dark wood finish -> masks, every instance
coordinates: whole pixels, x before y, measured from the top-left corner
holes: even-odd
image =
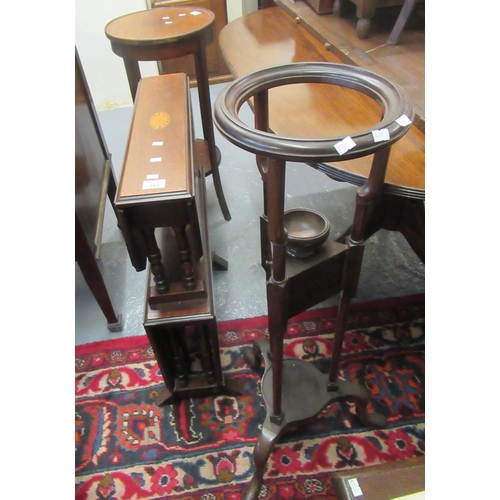
[[[251,365],[256,366],[262,358],[267,364],[261,386],[267,410],[266,420],[254,451],[255,474],[244,496],[245,500],[258,498],[266,461],[277,439],[290,425],[312,418],[331,402],[346,399],[355,403],[357,416],[367,425],[382,427],[386,425],[383,415],[367,413],[368,392],[356,384],[348,384],[338,379],[339,364],[349,304],[355,296],[362,262],[366,224],[374,203],[382,194],[391,147],[407,134],[414,116],[413,106],[401,90],[380,76],[362,69],[342,64],[309,62],[268,68],[240,77],[220,93],[215,103],[214,116],[217,127],[229,141],[258,156],[258,166],[263,179],[266,204],[261,221],[261,254],[267,277],[268,326],[270,343],[256,343],[251,355],[246,353]],[[344,245],[334,241],[325,246],[322,263],[317,257],[300,260],[290,277],[286,250],[288,238],[284,222],[286,161],[297,161],[313,163],[330,161],[343,162],[364,156],[371,156],[371,167],[368,178],[357,193],[353,224]],[[383,111],[381,118],[373,126],[339,136],[312,140],[274,134],[269,112],[271,108],[271,91],[279,91],[284,86],[316,83],[350,89],[378,102]],[[329,376],[321,375],[312,365],[292,359],[288,360],[283,357],[283,345],[287,319],[341,291]],[[239,107],[254,97],[255,122],[262,130],[247,127],[238,117]],[[388,132],[385,141],[376,140],[374,132],[382,130]],[[338,148],[348,138],[352,146],[347,149]],[[295,403],[301,398],[308,401],[299,410]],[[340,112],[349,113],[341,103],[337,101]],[[406,123],[401,123],[401,117],[406,117]]]
[[[405,0],[399,16],[393,29],[388,39],[387,44],[390,45],[394,45],[398,43],[400,37],[402,32],[407,24],[409,19],[412,14],[418,0]]]
[[[198,201],[197,209],[200,225],[203,257],[194,264],[195,273],[205,284],[206,293],[203,297],[189,298],[176,302],[162,303],[158,305],[152,304],[154,276],[149,272],[149,283],[144,316],[144,326],[150,342],[157,358],[165,384],[157,399],[159,405],[170,404],[184,398],[220,394],[237,394],[241,392],[230,380],[224,379],[220,361],[217,324],[213,302],[212,271],[209,242],[206,215],[205,176],[202,168],[195,168],[195,195]],[[200,347],[200,355],[203,374],[196,374],[191,372],[189,360],[186,356],[186,349],[182,342],[188,329],[193,329],[198,336]],[[176,245],[173,235],[169,233],[161,238],[164,253],[173,256],[166,263],[167,272],[175,277],[181,273],[179,257],[171,252]],[[198,146],[198,158],[197,165],[208,165],[208,151],[206,143],[200,142]],[[191,238],[189,227],[186,235]]]
[[[356,14],[358,19],[356,26],[356,33],[359,39],[364,39],[368,37],[370,33],[371,23],[377,9],[404,5],[405,0],[349,0],[356,5]],[[335,4],[333,10],[336,15],[340,16],[344,0],[335,0]],[[419,0],[423,2],[425,0]]]
[[[157,400],[160,405],[176,402],[179,398],[231,392],[223,380],[219,354],[216,319],[214,314],[211,263],[206,217],[205,168],[210,164],[208,143],[193,138],[191,108],[188,78],[183,72],[142,78],[137,91],[131,128],[124,163],[115,201],[115,206],[132,263],[138,271],[143,270],[149,260],[144,326],[159,365],[165,385]],[[193,329],[199,340],[203,375],[193,375],[186,340],[187,331]]]
[[[192,292],[203,292],[204,288],[195,275],[193,260],[199,260],[202,255],[202,249],[194,186],[195,144],[193,140],[189,88],[186,74],[178,73],[144,78],[140,82],[136,98],[134,113],[121,176],[115,201],[115,206],[132,263],[138,272],[145,269],[147,256],[155,283],[154,303],[179,300],[178,287],[170,293],[170,285],[155,232],[155,228],[166,227],[172,228],[175,234],[176,251],[179,255],[183,296],[188,296]],[[188,242],[185,227],[190,224],[192,241]]]
[[[108,323],[108,330],[113,331],[122,331],[122,316],[116,313],[97,262],[99,258],[106,197],[112,202],[116,192],[116,184],[111,163],[111,157],[106,146],[82,66],[75,48],[75,259],[89,288],[96,299]]]
[[[312,7],[317,14],[324,14],[331,13],[333,10],[333,6],[334,0],[306,0],[308,4]]]
[[[214,26],[215,18],[214,13],[204,8],[182,7],[163,7],[133,13],[117,18],[106,25],[105,30],[106,36],[110,39],[113,52],[123,58],[132,95],[134,100],[140,78],[139,61],[158,61],[172,59],[188,55],[194,55],[204,139],[208,142],[211,168],[209,172],[213,174],[216,193],[223,214],[226,221],[231,218],[224,195],[219,170],[220,152],[216,146],[213,127],[206,55],[206,48],[214,41]]]
[[[418,8],[402,34],[397,47],[388,45],[388,38],[400,12],[400,7],[381,9],[372,20],[371,33],[369,38],[361,40],[356,36],[356,24],[357,18],[352,3],[346,2],[343,17],[335,17],[333,13],[319,16],[303,1],[283,0],[276,0],[277,4],[298,23],[315,37],[317,41],[344,63],[356,65],[371,70],[400,85],[414,103],[416,116],[415,125],[425,133],[425,38],[424,17],[417,14]]]
[[[213,12],[215,16],[215,21],[214,28],[215,34],[213,42],[207,46],[206,51],[208,79],[211,84],[226,82],[232,80],[232,76],[229,71],[223,57],[217,40],[220,32],[227,23],[227,15],[226,0],[152,0],[151,4],[152,8],[179,6],[184,6],[199,7],[207,9]],[[191,86],[197,86],[196,75],[196,70],[193,56],[184,56],[179,58],[168,60],[163,60],[159,62],[159,68],[160,74],[180,72],[186,73],[189,77]]]
[[[360,498],[367,500],[389,500],[425,491],[425,456],[396,461],[383,464],[350,470],[336,472],[333,476],[339,500],[353,500]],[[358,487],[362,493],[362,497],[357,489]]]

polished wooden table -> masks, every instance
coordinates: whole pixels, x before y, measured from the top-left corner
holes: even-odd
[[[194,165],[198,160],[193,139],[189,88],[187,76],[181,73],[142,78],[140,82],[122,171],[114,204],[131,261],[137,271],[145,270],[148,259],[154,278],[154,293],[150,295],[150,300],[158,302],[182,300],[199,294],[206,295],[203,282],[195,275],[193,263],[201,258],[202,250],[196,199],[194,187]],[[177,242],[177,252],[181,260],[182,274],[179,281],[173,281],[165,271],[165,260],[172,259],[171,255],[162,255],[155,229],[163,227],[173,228]],[[189,224],[191,231],[191,243],[187,238],[186,231]]]
[[[188,55],[194,55],[203,132],[209,148],[210,170],[213,176],[216,193],[224,218],[229,221],[231,217],[224,195],[219,170],[221,155],[216,145],[213,127],[206,55],[206,48],[213,41],[215,16],[212,12],[206,9],[187,6],[161,7],[133,13],[112,20],[105,26],[105,33],[110,41],[113,52],[123,58],[132,95],[134,99],[141,76],[139,61],[158,61],[172,59]]]
[[[165,384],[157,399],[158,405],[172,403],[182,398],[219,393],[227,390],[222,373],[212,287],[212,266],[206,218],[205,169],[210,165],[207,142],[193,138],[190,94],[187,74],[174,73],[142,78],[138,86],[132,122],[123,166],[114,204],[131,261],[137,271],[144,270],[148,262],[144,326],[159,365]],[[188,349],[188,336],[199,345],[199,354],[202,369],[193,374],[192,354]]]
[[[281,7],[272,7],[243,16],[230,23],[221,31],[219,42],[229,68],[236,78],[260,69],[293,62],[342,62]],[[351,90],[307,83],[282,87],[269,93],[270,129],[278,135],[289,137],[316,138],[338,136],[355,131],[368,129],[379,122],[381,109],[369,98]],[[425,261],[424,210],[425,188],[425,137],[423,132],[413,124],[407,135],[392,147],[386,173],[383,191],[384,195],[371,215],[365,234],[365,240],[381,228],[400,231],[420,259]],[[371,168],[371,158],[365,157],[345,162],[314,163],[310,165],[336,180],[360,186],[366,182]],[[349,114],[344,111],[346,106],[350,109]]]

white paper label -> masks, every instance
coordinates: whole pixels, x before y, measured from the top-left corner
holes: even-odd
[[[356,146],[356,144],[349,135],[341,141],[335,144],[334,147],[340,155],[342,155],[351,149]]]
[[[410,119],[404,114],[396,120],[396,124],[397,123],[401,126],[407,126],[411,124],[412,123]]]
[[[166,183],[166,179],[159,179],[155,180],[149,180],[143,181],[142,189],[144,190],[153,189],[158,189],[165,188]]]
[[[380,142],[389,140],[390,138],[389,130],[386,128],[378,130],[376,130],[372,131],[374,142]]]
[[[156,141],[152,143],[152,146],[161,146],[165,143],[162,141]]]
[[[162,161],[162,157],[154,157],[150,158],[150,160],[151,163],[160,162]]]
[[[183,17],[187,15],[185,13],[181,13],[180,12],[179,17]]]
[[[348,480],[348,482],[354,497],[362,496],[364,494],[363,493],[356,478],[352,478]]]
[[[166,25],[173,24],[173,22],[171,21],[165,21],[164,25],[165,24]]]
[[[159,174],[148,174],[146,177],[147,181],[148,180],[158,179],[159,178]]]

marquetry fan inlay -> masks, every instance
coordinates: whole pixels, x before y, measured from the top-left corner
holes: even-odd
[[[156,112],[150,117],[149,124],[152,128],[157,129],[161,129],[167,126],[170,122],[170,116],[168,113],[164,112]]]

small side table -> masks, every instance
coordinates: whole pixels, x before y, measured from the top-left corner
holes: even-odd
[[[202,246],[194,183],[194,165],[201,162],[198,150],[207,146],[205,141],[193,141],[188,80],[184,73],[142,78],[136,97],[135,108],[122,172],[114,204],[131,261],[137,271],[145,270],[148,259],[154,279],[153,289],[149,294],[150,303],[171,302],[207,296],[202,280],[195,273],[194,263],[202,257]],[[174,232],[177,245],[173,252],[180,258],[179,267],[182,272],[179,280],[168,274],[165,267],[167,259],[171,260],[173,255],[165,255],[163,259],[158,236],[154,231],[159,228],[165,228]],[[190,239],[186,234],[189,225]]]
[[[204,138],[208,143],[211,172],[213,176],[215,190],[224,218],[229,221],[231,217],[224,195],[219,170],[221,155],[215,143],[209,87],[206,53],[206,48],[214,39],[214,27],[215,16],[210,10],[190,7],[165,7],[136,12],[115,19],[106,25],[105,33],[110,41],[113,52],[123,58],[132,96],[134,100],[141,77],[139,61],[160,61],[180,57],[191,54],[194,56],[201,115]]]

